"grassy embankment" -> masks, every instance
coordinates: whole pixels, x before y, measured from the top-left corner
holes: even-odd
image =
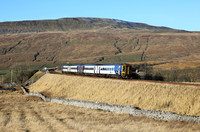
[[[135,81],[131,81],[115,80],[99,78],[77,77],[73,76],[57,75],[46,74],[35,83],[29,87],[30,91],[39,92],[52,97],[58,97],[74,99],[84,100],[107,103],[122,105],[132,105],[144,109],[154,110],[171,111],[180,114],[185,115],[200,116],[200,87],[198,86],[181,85],[167,84]]]

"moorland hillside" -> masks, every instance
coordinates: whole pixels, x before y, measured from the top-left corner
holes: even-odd
[[[6,67],[17,64],[28,65],[40,64],[65,63],[115,63],[155,61],[165,61],[184,60],[188,62],[191,61],[199,62],[200,54],[200,33],[194,33],[163,27],[159,27],[151,26],[146,24],[129,22],[112,19],[90,18],[62,18],[64,19],[32,21],[8,22],[0,23],[0,67]]]

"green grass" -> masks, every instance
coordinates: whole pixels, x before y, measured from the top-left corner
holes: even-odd
[[[8,80],[6,79],[10,78],[11,74],[11,71],[8,69],[0,69],[0,74],[4,74],[6,75],[1,75],[0,77],[2,82],[2,78],[2,76],[4,80],[3,81]]]
[[[4,73],[5,75],[3,76],[4,80],[4,83],[9,83],[11,80],[11,69],[12,71],[12,78],[14,82],[17,80],[18,76],[17,74],[19,74],[21,72],[28,73],[38,70],[41,65],[19,65],[15,66],[12,66],[8,68],[0,68],[0,73]]]
[[[100,63],[104,63],[102,64],[109,63],[119,63],[134,62],[139,62],[140,60],[140,56],[138,55],[120,55],[122,56],[119,55],[117,56],[113,56],[105,57],[103,61],[97,62]]]
[[[8,68],[0,68],[0,74],[5,74],[3,77],[6,82],[9,82],[11,78],[11,70],[13,70],[13,76],[15,76],[15,73],[20,70],[21,71],[28,72],[40,70],[45,67],[49,68],[58,66],[59,67],[60,67],[65,64],[67,63],[54,63],[56,64],[52,64],[38,65],[18,65],[12,66]],[[2,78],[0,75],[0,79]]]

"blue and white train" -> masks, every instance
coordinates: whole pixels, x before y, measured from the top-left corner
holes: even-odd
[[[99,65],[94,64],[90,65],[63,65],[61,71],[62,69],[62,73],[76,73],[89,74],[93,74],[108,75],[112,75],[121,76],[122,78],[126,78],[132,76],[132,66],[128,64],[109,64]]]

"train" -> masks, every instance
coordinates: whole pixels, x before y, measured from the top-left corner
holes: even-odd
[[[87,65],[63,65],[61,69],[62,73],[76,73],[90,75],[103,75],[107,76],[107,75],[120,77],[125,78],[129,78],[133,77],[133,69],[132,65],[128,64],[91,64]]]

